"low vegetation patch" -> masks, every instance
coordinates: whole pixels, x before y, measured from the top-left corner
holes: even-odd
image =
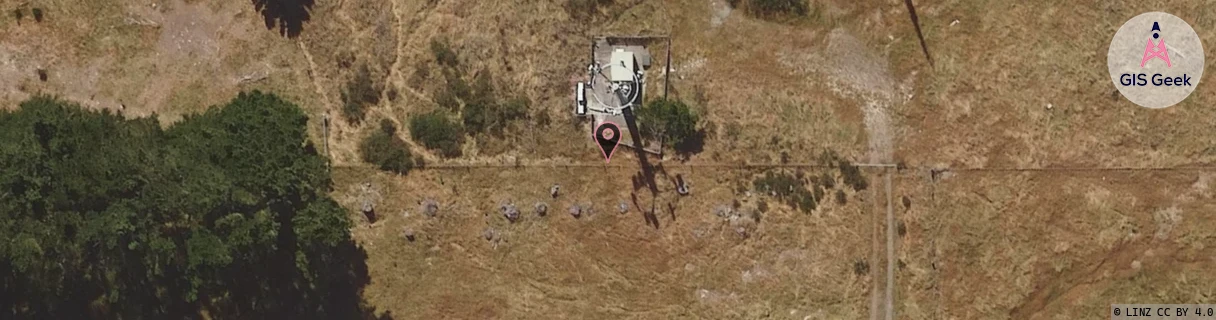
[[[406,175],[415,165],[408,147],[405,142],[396,136],[397,128],[390,120],[385,119],[381,121],[379,130],[376,130],[362,141],[359,148],[362,157],[365,162],[377,165],[379,169]]]
[[[753,188],[757,191],[775,197],[788,205],[797,209],[805,213],[810,213],[816,209],[819,201],[823,198],[825,192],[822,186],[812,183],[810,187],[800,179],[795,176],[788,173],[776,173],[770,170],[762,177],[756,178],[753,182]]]
[[[445,85],[435,93],[433,98],[436,104],[450,112],[459,113],[459,118],[465,132],[475,135],[486,135],[501,136],[511,122],[528,118],[529,99],[515,98],[504,101],[499,96],[494,84],[492,72],[487,69],[483,69],[475,73],[470,83],[459,63],[457,56],[446,40],[432,40],[431,49],[442,71]]]
[[[750,14],[760,18],[771,20],[777,20],[806,16],[810,10],[807,0],[728,0],[732,7],[743,9]]]
[[[446,39],[432,39],[430,46],[432,53],[435,57],[437,63],[442,66],[451,67],[457,67],[459,64],[459,59],[455,52],[451,49],[450,45]]]
[[[852,188],[856,191],[860,191],[866,189],[868,186],[868,182],[859,168],[847,160],[839,160],[838,166],[843,177],[844,183]]]
[[[447,113],[441,110],[437,110],[429,113],[412,116],[410,120],[409,127],[410,133],[414,140],[418,141],[426,148],[439,151],[441,155],[448,157],[458,157],[461,153],[460,145],[463,141],[463,129],[460,124],[449,119]]]
[[[373,80],[371,72],[368,66],[364,63],[357,71],[354,76],[346,85],[341,94],[343,102],[342,113],[347,120],[353,123],[359,123],[363,121],[368,107],[379,103],[380,99],[380,85]]]
[[[614,0],[567,0],[564,7],[568,14],[572,17],[580,19],[585,19],[593,17],[597,15],[602,7],[608,6],[614,3]]]

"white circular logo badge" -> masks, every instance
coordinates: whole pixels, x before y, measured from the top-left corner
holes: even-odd
[[[1156,109],[1169,107],[1186,99],[1196,88],[1204,70],[1205,61],[1203,48],[1199,37],[1188,23],[1174,15],[1162,12],[1148,12],[1134,17],[1121,26],[1112,39],[1108,52],[1108,68],[1113,82],[1121,94],[1133,103],[1144,107]]]

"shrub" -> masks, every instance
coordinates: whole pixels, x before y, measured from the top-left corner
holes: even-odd
[[[611,5],[615,0],[568,0],[564,6],[568,14],[572,17],[579,19],[586,19],[595,16],[601,6]]]
[[[472,89],[459,73],[449,70],[444,70],[444,75],[446,82],[448,91],[457,98],[467,103],[472,99]]]
[[[363,140],[359,147],[360,152],[364,161],[376,165],[382,170],[405,174],[412,169],[414,165],[411,154],[406,143],[396,136],[397,127],[389,120],[386,119],[381,121],[381,127]]]
[[[865,190],[868,186],[868,182],[861,172],[859,167],[853,165],[847,160],[840,160],[839,164],[839,168],[844,179],[844,183],[857,191]]]
[[[758,16],[763,17],[794,16],[803,16],[808,13],[809,7],[806,0],[749,0],[749,10]]]
[[[528,115],[527,111],[531,103],[529,99],[520,97],[522,98],[514,98],[506,102],[502,107],[500,116],[507,121],[522,119],[526,119]]]
[[[729,0],[728,3],[733,7],[737,8],[741,7],[751,14],[758,17],[768,19],[776,19],[784,17],[791,17],[804,16],[808,14],[810,9],[806,0]]]
[[[819,180],[825,188],[832,189],[836,188],[836,180],[834,176],[829,172],[826,171],[821,173]]]
[[[435,103],[447,110],[454,112],[460,110],[460,104],[455,95],[451,90],[439,90],[439,91],[434,98]]]
[[[430,46],[430,48],[435,57],[437,63],[444,66],[453,67],[458,66],[458,56],[451,48],[446,39],[432,39]]]
[[[33,8],[32,11],[35,21],[40,23],[42,22],[44,17],[44,13],[42,9],[40,8]]]
[[[466,103],[461,114],[462,124],[471,132],[476,133],[483,133],[490,125],[491,119],[490,111],[486,110],[490,107],[483,104],[477,103]]]
[[[470,92],[467,97],[462,97],[465,103],[461,116],[463,124],[470,132],[480,134],[487,133],[500,136],[508,123],[515,120],[527,118],[527,109],[530,102],[523,98],[516,98],[500,104],[496,96],[490,71],[483,70],[475,76]]]
[[[346,86],[341,96],[344,104],[342,111],[344,116],[347,120],[355,123],[359,123],[364,119],[367,106],[371,105],[378,104],[380,100],[380,91],[377,84],[372,80],[370,70],[367,65],[362,65],[351,80]]]
[[[863,260],[859,260],[854,262],[853,269],[854,273],[859,276],[862,275],[867,274],[869,270],[869,263]]]
[[[753,185],[754,189],[765,194],[773,195],[787,204],[805,213],[808,213],[816,209],[818,201],[823,196],[824,190],[818,186],[814,186],[814,193],[810,190],[799,180],[789,174],[776,174],[769,172],[762,177],[758,178],[753,181]]]
[[[649,138],[663,140],[665,145],[669,147],[675,147],[690,138],[694,138],[697,133],[696,127],[700,120],[699,116],[684,102],[677,100],[658,99],[650,102],[638,110],[636,116],[642,127],[640,132]]]
[[[473,83],[471,90],[471,96],[461,97],[467,103],[475,103],[492,104],[496,101],[491,72],[487,69],[483,69],[474,76]]]
[[[426,148],[440,151],[442,155],[449,157],[460,156],[460,145],[463,141],[463,129],[460,124],[450,120],[444,112],[437,110],[432,112],[420,115],[411,116],[409,127],[410,133],[413,138],[423,144]]]

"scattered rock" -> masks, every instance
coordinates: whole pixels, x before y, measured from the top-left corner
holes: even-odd
[[[375,214],[374,205],[371,199],[364,199],[361,206],[361,211],[367,219],[369,223],[375,223],[377,219]]]
[[[547,213],[548,206],[546,203],[542,202],[537,202],[534,206],[536,214],[542,217],[546,215]]]
[[[621,201],[620,201],[617,207],[619,213],[623,214],[628,212],[629,207],[627,203],[623,200]]]
[[[690,185],[687,181],[683,179],[682,175],[677,175],[676,179],[677,181],[677,193],[682,196],[687,196],[690,192]]]
[[[408,241],[412,242],[416,240],[416,238],[415,231],[411,228],[406,227],[403,231],[403,237]]]
[[[568,210],[571,215],[575,218],[580,218],[583,212],[583,208],[579,205],[577,204],[573,204]]]
[[[510,222],[514,223],[520,218],[520,212],[512,203],[508,203],[501,206],[500,209],[504,217]]]
[[[713,210],[713,214],[721,218],[726,219],[734,213],[734,211],[732,207],[728,205],[717,205]]]
[[[428,217],[432,217],[436,216],[439,208],[438,202],[431,198],[427,198],[420,202],[420,210]]]
[[[490,242],[493,248],[497,248],[498,245],[505,241],[501,232],[492,228],[487,227],[482,233],[483,238],[487,241]]]
[[[554,184],[550,189],[550,193],[552,198],[556,198],[559,196],[560,186],[559,184]]]
[[[731,227],[735,232],[737,234],[743,238],[748,238],[757,225],[757,215],[753,212],[748,212],[732,211],[727,219]]]
[[[1182,219],[1181,215],[1182,211],[1176,207],[1168,208],[1156,211],[1153,215],[1154,222],[1156,223],[1157,229],[1154,235],[1157,240],[1164,240],[1168,239],[1169,235],[1176,225],[1180,223]]]

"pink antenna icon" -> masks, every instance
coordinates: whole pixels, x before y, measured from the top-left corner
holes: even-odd
[[[1163,60],[1167,63],[1167,67],[1173,67],[1169,57],[1168,52],[1163,39],[1162,38],[1155,47],[1150,38],[1147,42],[1145,52],[1142,60],[1141,67],[1143,68],[1148,61],[1154,58],[1159,58]]]

